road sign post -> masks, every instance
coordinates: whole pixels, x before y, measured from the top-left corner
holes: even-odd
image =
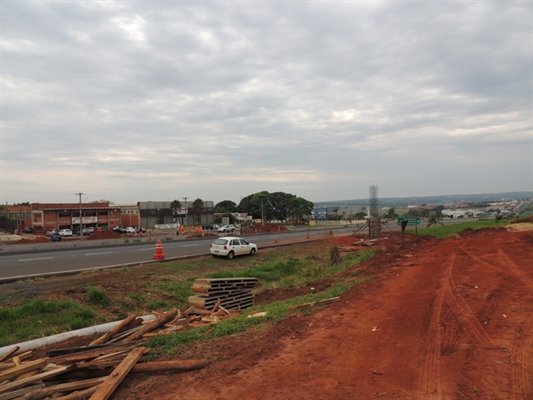
[[[420,226],[420,217],[399,217],[398,220],[398,225],[401,226],[402,226],[404,221],[408,221],[407,222],[406,226],[415,226],[415,233],[417,233],[417,227]]]

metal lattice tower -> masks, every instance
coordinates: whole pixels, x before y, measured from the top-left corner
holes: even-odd
[[[378,192],[378,186],[376,185],[371,185],[369,190],[370,194],[369,199],[369,216],[372,217],[379,217],[380,215],[379,209]]]

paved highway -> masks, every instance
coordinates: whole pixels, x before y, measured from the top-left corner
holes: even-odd
[[[99,245],[95,243],[90,247],[86,241],[83,247],[66,247],[67,243],[60,243],[65,248],[44,249],[0,253],[0,284],[26,278],[77,273],[88,270],[140,264],[154,262],[155,241],[139,243]],[[209,248],[214,238],[194,239],[185,240],[180,238],[182,240],[163,241],[163,250],[166,260],[172,260],[209,254]],[[245,239],[258,245],[258,252],[265,246],[277,246],[274,242],[276,237],[279,245],[300,241],[305,241],[308,232],[311,239],[318,239],[324,237],[325,229],[314,229],[275,233],[248,235],[244,236]],[[332,231],[335,236],[347,235],[353,232],[358,227],[347,227],[333,228],[327,227],[326,231]],[[445,220],[445,224],[452,223],[464,222],[468,220],[463,219],[459,220]],[[394,230],[398,229],[397,224],[391,224],[387,226]],[[73,241],[69,246],[75,246]],[[49,248],[50,244],[43,245]]]
[[[154,262],[155,241],[142,243],[110,245],[78,248],[69,248],[54,250],[43,250],[0,254],[0,282],[4,282],[31,277],[46,276],[81,272],[81,271]],[[209,254],[209,249],[214,238],[192,239],[162,242],[164,255],[166,260],[177,259]],[[309,232],[311,240],[324,237],[324,230],[310,230],[312,231],[295,231],[266,234],[246,235],[245,239],[258,245],[259,252],[263,246],[274,246],[276,237],[279,245],[287,244],[296,241],[305,241],[307,232]],[[335,235],[345,235],[352,233],[352,228],[331,228]]]

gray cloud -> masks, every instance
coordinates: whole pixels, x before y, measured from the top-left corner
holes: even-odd
[[[382,196],[403,196],[532,189],[531,96],[531,4],[520,2],[301,3],[153,2],[15,2],[2,4],[2,201],[71,201],[71,193],[81,191],[117,202],[195,197],[218,201],[239,198],[260,190],[291,192],[315,201],[368,196],[368,184],[378,184]]]

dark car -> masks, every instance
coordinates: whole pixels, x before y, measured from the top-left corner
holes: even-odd
[[[30,227],[25,227],[24,229],[23,227],[22,233],[32,233],[35,231]]]

